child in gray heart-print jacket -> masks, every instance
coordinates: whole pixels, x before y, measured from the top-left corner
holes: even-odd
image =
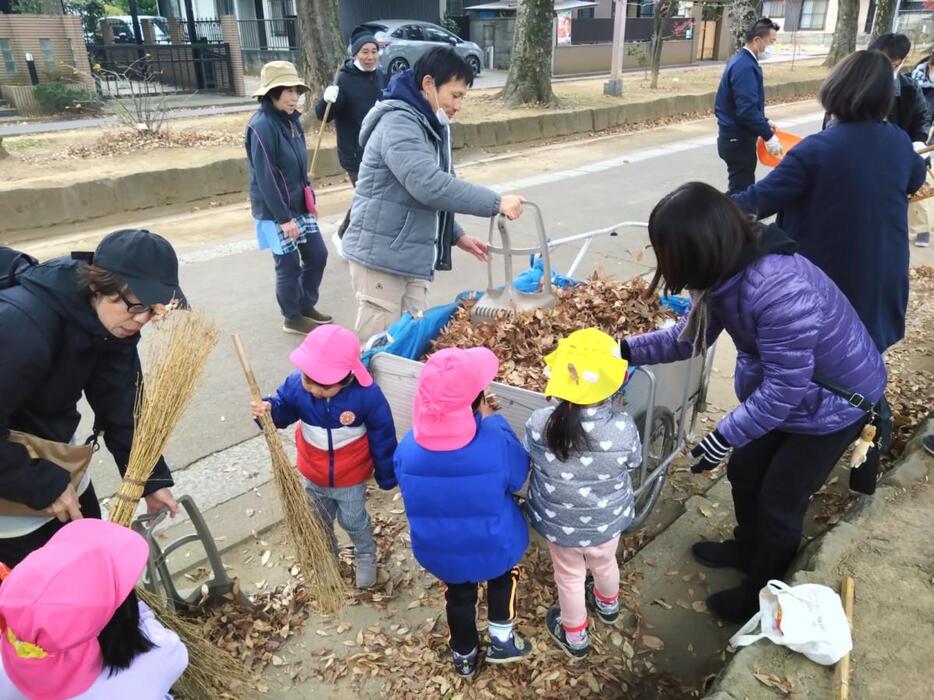
[[[526,427],[526,441],[532,464],[527,506],[532,527],[547,540],[553,563],[560,607],[550,609],[547,622],[550,635],[572,657],[584,656],[588,647],[586,603],[590,604],[602,621],[613,623],[618,616],[619,570],[615,555],[619,539],[634,517],[634,497],[628,472],[641,466],[641,443],[633,418],[613,405],[613,398],[625,381],[628,365],[620,358],[618,342],[596,329],[584,329],[562,340],[556,351],[545,359],[552,372],[545,394],[560,400],[556,406],[540,409],[531,416]]]

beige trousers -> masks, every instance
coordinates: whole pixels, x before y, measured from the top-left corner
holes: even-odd
[[[909,202],[908,211],[908,222],[909,234],[913,236],[919,233],[927,232],[931,231],[931,220],[930,209],[934,204],[934,198],[929,198],[914,202]],[[930,187],[934,186],[934,177],[929,170],[926,177],[925,186]]]
[[[351,279],[357,305],[357,314],[354,330],[363,345],[373,336],[384,332],[400,317],[404,311],[415,310],[425,311],[428,307],[428,281],[405,277],[371,269],[349,260]]]

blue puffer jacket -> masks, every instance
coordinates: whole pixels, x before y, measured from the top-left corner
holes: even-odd
[[[836,386],[859,393],[873,403],[881,397],[886,384],[886,371],[880,354],[848,300],[821,269],[799,254],[765,254],[706,294],[710,316],[707,337],[708,345],[725,329],[735,343],[738,355],[735,373],[735,390],[742,403],[719,422],[718,431],[735,447],[740,447],[774,430],[821,435],[843,430],[866,414],[848,404],[846,400],[812,383],[813,376]],[[664,363],[689,358],[692,344],[677,339],[687,320],[686,315],[677,326],[628,339],[633,365]],[[785,236],[773,224],[766,235]]]
[[[759,136],[765,139],[771,138],[772,132],[764,113],[765,101],[765,94],[762,70],[758,60],[745,48],[737,52],[729,61],[722,75],[715,101],[715,112],[721,137]]]
[[[528,530],[524,519],[511,494],[520,489],[526,480],[529,470],[529,456],[503,417],[496,415],[483,419],[477,414],[477,433],[471,442],[459,450],[440,452],[428,450],[417,444],[411,431],[402,440],[395,454],[395,470],[409,521],[414,556],[419,563],[439,579],[447,583],[480,582],[501,576],[521,559],[528,545]]]

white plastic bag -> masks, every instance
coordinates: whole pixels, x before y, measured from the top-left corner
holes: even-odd
[[[804,584],[791,587],[779,580],[771,580],[759,593],[760,610],[729,641],[731,648],[743,647],[765,638],[803,654],[812,661],[824,665],[833,665],[852,649],[852,640],[848,621],[839,595],[829,587],[817,584]],[[757,627],[762,627],[758,633],[752,633]]]

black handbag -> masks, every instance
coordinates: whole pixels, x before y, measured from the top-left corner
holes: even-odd
[[[816,378],[811,378],[815,384],[847,400],[849,404],[866,412],[869,417],[867,423],[876,426],[876,434],[863,464],[849,470],[849,488],[855,492],[872,495],[876,490],[881,454],[889,454],[893,424],[891,409],[884,395],[874,404],[870,402],[861,394],[843,389],[829,382]]]

